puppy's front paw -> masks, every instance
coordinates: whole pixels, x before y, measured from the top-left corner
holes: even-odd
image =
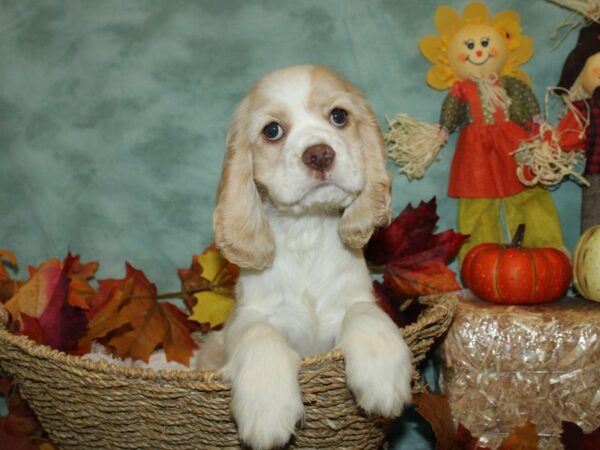
[[[283,446],[289,441],[294,432],[296,424],[302,420],[304,411],[298,383],[293,386],[280,380],[271,379],[269,383],[260,382],[255,385],[236,385],[233,397],[233,411],[238,427],[239,434],[242,441],[256,450],[264,450]]]
[[[355,309],[362,313],[350,318],[346,323],[340,345],[346,359],[346,376],[348,385],[355,395],[358,405],[369,414],[376,414],[386,417],[395,417],[400,415],[405,405],[410,402],[412,396],[411,385],[413,369],[410,350],[395,326],[384,313],[373,309],[357,305]]]
[[[411,384],[413,367],[412,366],[410,353],[404,341],[393,343],[381,344],[381,350],[377,350],[376,344],[372,346],[372,351],[364,352],[354,351],[346,357],[346,373],[348,385],[355,395],[358,405],[369,414],[376,414],[386,417],[395,417],[401,414],[405,404],[410,403],[412,396]]]
[[[240,439],[255,450],[265,450],[280,447],[286,444],[294,433],[295,425],[302,420],[304,412],[298,378],[300,358],[285,342],[282,337],[268,326],[254,328],[251,332],[246,334],[244,341],[249,346],[241,345],[236,348],[224,371],[225,375],[231,380],[233,389],[232,402],[232,411],[238,427]]]
[[[293,393],[279,391],[276,386],[271,386],[275,389],[271,392],[247,392],[241,395],[239,391],[234,398],[233,408],[241,440],[256,450],[263,450],[281,447],[289,441],[294,432],[295,426],[303,417],[303,405],[299,392]]]

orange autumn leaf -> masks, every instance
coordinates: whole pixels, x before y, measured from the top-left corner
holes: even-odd
[[[436,450],[453,450],[455,441],[456,434],[448,401],[445,396],[435,394],[426,391],[413,396],[413,402],[417,405],[416,410],[430,425],[436,438]]]
[[[456,274],[441,261],[425,261],[417,264],[405,264],[401,262],[388,264],[384,276],[384,285],[403,296],[409,298],[424,295],[430,295],[461,289],[456,279]]]
[[[81,309],[73,306],[67,302],[70,286],[70,279],[69,275],[73,266],[78,263],[78,258],[69,253],[63,262],[53,259],[45,262],[37,269],[32,269],[30,278],[5,305],[11,316],[14,324],[18,326],[18,334],[26,335],[37,343],[50,346],[55,349],[65,351],[76,351],[79,338],[86,332],[87,320]]]
[[[25,314],[30,317],[35,318],[39,318],[45,310],[55,290],[58,287],[62,270],[60,261],[54,258],[42,263],[38,268],[34,269],[30,268],[30,277],[17,292],[5,305],[11,316],[14,321],[21,321],[21,314]]]
[[[99,266],[98,262],[91,262],[81,265],[79,256],[75,256],[75,259],[68,274],[70,280],[69,289],[67,300],[70,305],[79,307],[83,309],[88,309],[90,306],[90,298],[95,294],[96,290],[90,285],[90,281],[94,278]]]
[[[153,351],[160,347],[164,349],[167,360],[172,360],[188,365],[192,352],[197,346],[191,337],[193,325],[176,306],[167,302],[162,303],[158,301],[155,285],[148,281],[144,273],[126,264],[126,277],[122,280],[99,280],[99,292],[92,300],[93,307],[87,312],[89,320],[87,335],[79,342],[81,349],[88,349],[95,338],[107,346],[120,358],[140,359],[147,362]]]
[[[90,298],[94,295],[96,291],[90,284],[90,280],[94,278],[96,272],[99,266],[98,262],[81,263],[79,255],[71,256],[70,252],[68,256],[72,258],[68,272],[69,284],[69,289],[67,297],[67,301],[70,305],[79,307],[83,309],[90,309]],[[47,263],[51,263],[62,268],[66,261],[60,261],[54,258],[44,263],[39,268],[29,267],[29,271],[30,279],[34,277],[37,271]]]
[[[34,318],[39,318],[44,312],[60,281],[67,281],[67,290],[63,300],[70,305],[85,309],[89,309],[89,301],[95,291],[89,283],[98,268],[98,263],[94,262],[81,264],[79,255],[74,256],[69,253],[63,261],[53,258],[42,263],[37,267],[29,267],[29,279],[19,284],[13,297],[6,302],[5,306],[14,320],[19,321],[22,313]],[[61,274],[66,264],[67,268],[66,274]],[[61,275],[66,276],[66,280],[62,280]]]
[[[167,360],[172,360],[188,366],[193,350],[197,347],[190,334],[194,327],[178,307],[168,302],[160,303],[151,299],[146,298],[132,301],[120,311],[118,324],[130,324],[133,329],[113,337],[108,343],[119,357],[129,357],[147,362],[154,350],[160,346],[164,348]]]
[[[0,281],[7,281],[11,279],[7,272],[4,266],[4,260],[9,261],[7,262],[13,266],[17,266],[17,259],[15,254],[11,252],[6,250],[0,249]]]
[[[528,420],[527,422],[520,426],[515,428],[509,435],[504,438],[497,450],[537,450],[539,447],[539,437],[535,425]]]
[[[17,264],[17,257],[11,252],[0,249],[0,303],[4,303],[8,300],[13,297],[16,292],[23,283],[12,279],[6,269],[5,264],[11,265],[16,268]]]

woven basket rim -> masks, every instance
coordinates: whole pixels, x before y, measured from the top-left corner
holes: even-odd
[[[84,370],[147,380],[161,380],[161,382],[176,381],[183,381],[209,384],[213,387],[229,388],[229,384],[222,381],[217,370],[200,370],[160,369],[119,366],[104,360],[90,360],[66,353],[35,342],[26,336],[12,334],[7,328],[8,313],[2,304],[0,304],[0,342],[6,341],[33,357],[53,360],[58,364],[64,364]],[[438,322],[440,318],[453,313],[461,291],[455,291],[426,297],[421,297],[418,301],[429,306],[419,316],[415,322],[399,330],[405,336],[409,336],[420,330]],[[302,358],[301,363],[301,368],[321,364],[325,362],[343,359],[342,352],[337,347],[327,352]]]

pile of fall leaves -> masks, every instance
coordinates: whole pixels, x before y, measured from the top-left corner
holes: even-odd
[[[190,267],[178,271],[181,284],[181,292],[159,294],[156,287],[143,272],[126,262],[124,279],[95,279],[99,266],[97,262],[82,263],[79,256],[69,254],[62,260],[54,258],[29,269],[28,279],[24,281],[13,280],[4,265],[17,268],[17,257],[8,251],[0,250],[0,257],[6,264],[0,264],[0,301],[11,316],[10,329],[17,334],[25,335],[36,342],[70,354],[81,355],[90,352],[92,343],[100,342],[117,358],[147,361],[154,351],[163,348],[167,361],[175,361],[187,366],[193,351],[197,346],[191,335],[194,330],[205,332],[222,326],[234,307],[233,292],[240,269],[222,257],[212,244],[201,253],[193,257]],[[409,205],[387,228],[376,233],[365,250],[365,256],[375,271],[383,272],[383,282],[373,282],[380,304],[401,327],[412,319],[400,311],[402,303],[419,296],[461,289],[455,274],[447,265],[455,256],[465,237],[451,230],[434,235],[437,220],[435,198],[414,208]],[[181,298],[187,311],[182,310],[168,299]]]
[[[115,358],[147,361],[156,350],[163,349],[166,359],[187,366],[194,350],[199,348],[191,333],[211,331],[222,326],[234,307],[233,293],[240,269],[222,257],[212,244],[201,253],[193,256],[190,267],[178,271],[182,291],[173,293],[160,293],[143,272],[126,263],[124,279],[95,279],[98,262],[81,263],[79,256],[68,254],[63,260],[51,259],[28,269],[28,279],[21,281],[13,279],[6,267],[16,270],[18,261],[15,255],[5,250],[0,250],[0,301],[10,315],[9,329],[16,334],[25,335],[40,344],[75,355],[83,355],[91,351],[93,343],[101,343]],[[386,228],[375,233],[365,250],[365,256],[374,273],[383,274],[380,281],[374,281],[374,289],[380,305],[400,327],[415,321],[421,310],[420,303],[413,301],[416,297],[461,289],[455,274],[448,266],[467,237],[451,230],[434,234],[438,219],[435,198],[414,208],[410,205]],[[34,415],[7,376],[0,376],[0,395],[7,399],[8,415],[0,419],[0,440],[12,449],[53,449]],[[416,399],[417,410],[434,430],[440,448],[476,448],[477,439],[464,440],[464,445],[456,447],[467,431],[460,428],[458,436],[452,424],[447,400],[440,396],[426,394]],[[176,306],[170,299],[179,299],[185,309]],[[505,448],[538,448],[509,446]]]

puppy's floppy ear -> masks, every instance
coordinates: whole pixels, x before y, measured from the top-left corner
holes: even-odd
[[[264,207],[254,181],[253,172],[253,155],[250,140],[247,134],[246,120],[249,115],[248,98],[246,98],[238,108],[228,134],[227,147],[220,183],[218,189],[216,207],[213,216],[213,222],[216,245],[226,258],[241,267],[259,270],[271,264],[274,257],[275,246],[271,230],[264,212]]]
[[[361,248],[366,245],[376,227],[386,227],[391,221],[391,187],[392,177],[390,172],[386,170],[386,164],[387,152],[381,130],[374,112],[360,93],[356,93],[360,101],[359,117],[357,125],[363,151],[365,170],[365,186],[363,190],[351,205],[344,211],[340,228],[341,240],[347,245],[354,248]]]

